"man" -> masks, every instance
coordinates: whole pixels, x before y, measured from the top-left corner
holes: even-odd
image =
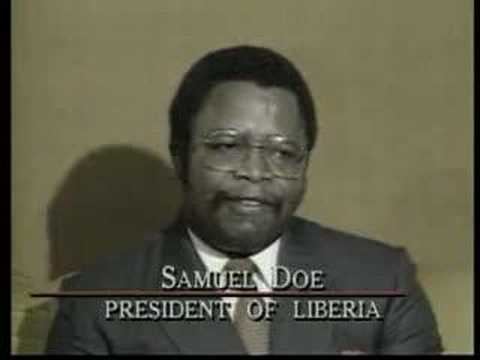
[[[178,221],[138,251],[110,259],[100,265],[65,282],[64,289],[159,289],[162,266],[170,265],[187,273],[213,271],[235,268],[253,273],[257,290],[272,290],[271,276],[272,266],[279,265],[290,271],[320,269],[325,273],[325,290],[344,291],[360,289],[371,291],[387,290],[405,292],[406,296],[374,298],[382,319],[374,321],[357,321],[305,320],[294,318],[296,295],[275,298],[279,305],[272,321],[250,321],[245,316],[245,300],[224,295],[223,300],[232,304],[227,322],[211,319],[204,321],[105,321],[101,299],[67,298],[61,300],[58,314],[49,337],[47,352],[52,353],[119,354],[124,353],[183,354],[282,354],[367,353],[390,354],[439,353],[443,349],[431,307],[416,279],[414,268],[404,250],[342,232],[293,216],[305,192],[307,169],[317,132],[314,104],[309,90],[301,75],[286,58],[268,49],[242,45],[209,53],[195,64],[184,77],[170,108],[170,150],[175,168],[184,190],[184,201]]]

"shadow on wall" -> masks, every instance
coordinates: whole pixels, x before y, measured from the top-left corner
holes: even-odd
[[[50,203],[48,209],[48,233],[50,244],[50,279],[56,279],[71,272],[77,271],[109,254],[141,244],[151,233],[156,232],[173,220],[177,213],[181,200],[181,189],[172,169],[162,159],[148,151],[126,145],[114,145],[102,147],[88,154],[77,163],[69,172]],[[16,353],[40,353],[44,351],[45,342],[55,310],[55,301],[50,301],[25,309],[16,335],[17,343]]]
[[[129,146],[116,145],[104,147],[89,154],[78,162],[70,172],[49,205],[48,216],[48,233],[50,241],[51,279],[79,269],[102,256],[141,242],[149,233],[157,231],[173,219],[180,203],[180,188],[172,169],[160,158],[150,152]]]

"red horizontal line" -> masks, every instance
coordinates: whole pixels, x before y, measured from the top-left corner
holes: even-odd
[[[259,291],[239,290],[235,291],[213,290],[193,290],[189,289],[183,290],[178,289],[174,290],[110,290],[106,289],[98,290],[79,290],[48,292],[42,292],[30,293],[30,297],[129,297],[225,297],[404,297],[407,293],[396,290],[319,290],[315,291],[311,290],[287,290],[265,291]]]

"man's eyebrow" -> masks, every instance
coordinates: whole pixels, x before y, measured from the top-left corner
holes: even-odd
[[[203,137],[227,136],[241,136],[247,134],[241,132],[237,129],[231,128],[221,128],[217,129],[214,129],[204,133]],[[267,134],[259,136],[258,138],[265,139],[273,138],[274,139],[280,140],[288,144],[298,144],[297,138],[278,133],[273,133],[271,134]]]
[[[239,133],[240,132],[236,129],[230,128],[219,128],[221,129],[216,129],[210,130],[203,135],[206,136],[225,135],[238,135]]]

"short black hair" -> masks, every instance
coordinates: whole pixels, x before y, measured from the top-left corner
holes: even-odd
[[[219,49],[208,53],[196,62],[192,66],[183,78],[171,103],[169,111],[170,133],[170,150],[173,155],[179,155],[184,162],[185,151],[190,140],[192,120],[200,109],[205,99],[213,87],[221,82],[232,81],[251,81],[260,86],[267,87],[275,86],[292,91],[296,96],[301,114],[304,121],[308,151],[312,150],[315,144],[317,132],[317,125],[314,104],[310,91],[305,81],[300,73],[290,61],[278,53],[268,48],[244,45]]]

